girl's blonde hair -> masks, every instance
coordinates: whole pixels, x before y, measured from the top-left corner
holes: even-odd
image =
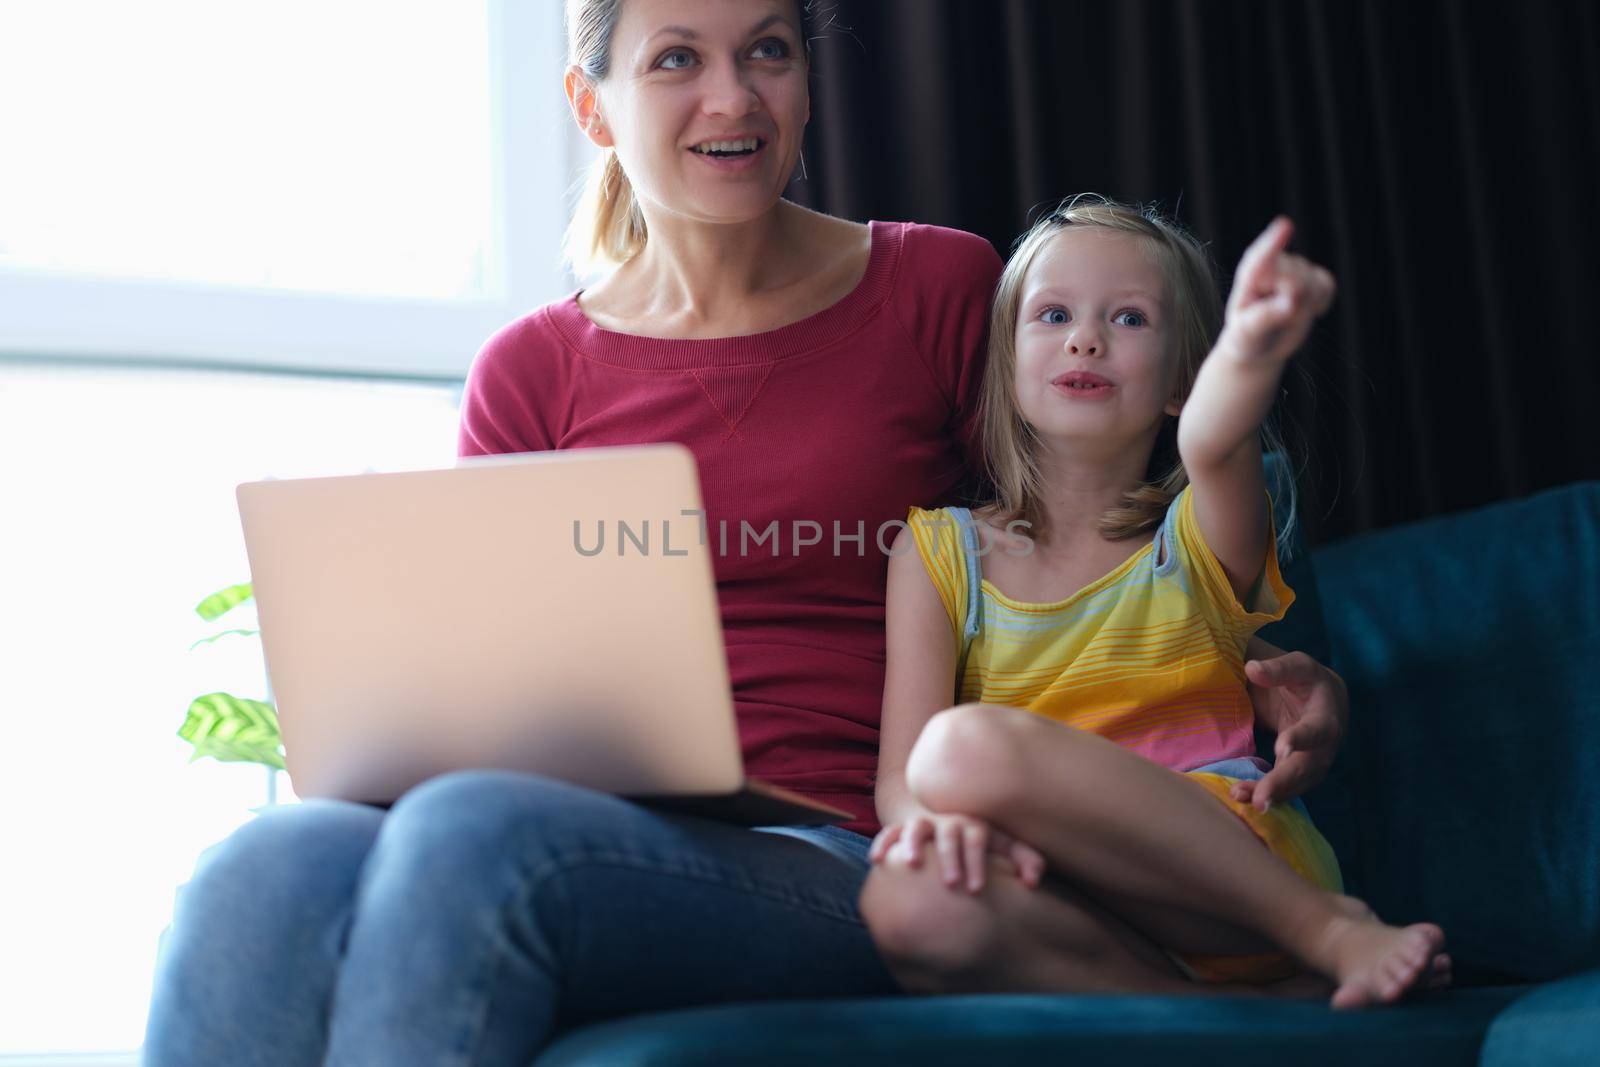
[[[1002,521],[1026,521],[1035,539],[1049,535],[1042,505],[1042,476],[1038,461],[1039,436],[1022,415],[1016,396],[1016,333],[1024,280],[1034,260],[1053,237],[1070,228],[1095,226],[1139,238],[1166,279],[1176,328],[1174,338],[1179,366],[1178,398],[1186,401],[1199,369],[1222,327],[1223,307],[1214,267],[1203,245],[1186,230],[1151,207],[1132,207],[1095,194],[1082,194],[1061,203],[1018,239],[998,282],[992,308],[987,365],[981,400],[981,431],[985,468],[995,496],[994,506]],[[1176,418],[1169,417],[1157,440],[1144,479],[1101,517],[1098,530],[1108,539],[1121,540],[1143,535],[1158,527],[1172,501],[1189,482],[1176,445]],[[1283,446],[1270,421],[1263,425],[1263,449],[1271,451]]]
[[[628,178],[613,148],[605,148],[589,169],[564,238],[564,257],[577,275],[582,276],[617,267],[643,249],[648,236],[646,222]],[[624,0],[567,0],[565,12],[569,64],[578,66],[593,86],[610,73],[612,43]],[[812,5],[811,0],[795,0],[808,66],[810,58],[810,41],[806,31]]]

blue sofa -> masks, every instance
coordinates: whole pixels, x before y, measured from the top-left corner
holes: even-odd
[[[1337,1014],[1318,1002],[1217,998],[1010,995],[746,1002],[632,1017],[571,1031],[543,1053],[536,1067],[724,1065],[980,1064],[1031,1061],[1143,1064],[1455,1064],[1485,1067],[1600,1065],[1600,483],[1581,483],[1522,500],[1360,536],[1290,560],[1285,573],[1301,599],[1285,621],[1263,636],[1331,662],[1350,684],[1351,733],[1327,780],[1305,800],[1339,855],[1348,887],[1392,922],[1437,921],[1447,932],[1457,980],[1455,987],[1389,1008]]]

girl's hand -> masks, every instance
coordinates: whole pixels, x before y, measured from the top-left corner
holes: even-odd
[[[1345,735],[1348,699],[1341,677],[1301,651],[1246,662],[1246,675],[1257,719],[1277,734],[1273,768],[1261,780],[1236,782],[1230,795],[1264,812],[1276,801],[1286,801],[1307,792],[1321,781],[1335,757]]]
[[[1285,250],[1294,229],[1289,219],[1280,215],[1253,241],[1241,259],[1228,300],[1225,325],[1216,346],[1246,359],[1284,361],[1304,342],[1314,320],[1330,308],[1336,288],[1333,276],[1325,269]]]
[[[1019,880],[1029,888],[1038,888],[1045,866],[1044,858],[1037,850],[979,819],[959,814],[918,813],[901,822],[884,826],[868,851],[872,863],[903,862],[913,868],[919,867],[926,844],[931,843],[938,857],[945,885],[956,889],[965,881],[965,888],[976,895],[983,888],[987,853],[1005,856],[1017,867]]]

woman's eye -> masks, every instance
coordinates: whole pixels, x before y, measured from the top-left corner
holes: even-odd
[[[1042,320],[1048,324],[1057,325],[1065,324],[1069,320],[1070,316],[1064,308],[1054,307],[1045,310],[1040,316]]]
[[[675,50],[664,55],[658,65],[664,69],[685,69],[688,63],[676,64],[672,61],[679,58],[692,62],[693,56],[688,51],[680,50]]]
[[[1136,328],[1146,325],[1147,321],[1143,313],[1131,310],[1122,312],[1114,318],[1113,322],[1123,325]]]
[[[758,55],[757,58],[772,59],[785,58],[789,53],[788,45],[780,39],[770,38],[757,43],[753,52],[759,53],[764,49],[770,50],[764,54]]]

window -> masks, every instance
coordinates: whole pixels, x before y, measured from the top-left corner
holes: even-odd
[[[206,0],[56,0],[0,6],[0,99],[26,105],[0,107],[0,350],[16,353],[227,361],[244,365],[458,377],[493,330],[567,289],[559,254],[565,199],[581,147],[561,91],[561,5],[510,0],[280,0],[219,4]]]
[[[249,576],[233,493],[240,480],[450,465],[453,459],[460,380],[482,342],[500,327],[572,287],[558,260],[569,190],[587,153],[561,99],[561,4],[515,0],[238,0],[57,0],[1,6],[0,189],[0,710],[8,768],[0,778],[0,828],[8,870],[0,911],[0,1066],[130,1064],[142,1037],[158,941],[198,854],[243,822],[273,794],[263,767],[197,761],[175,732],[192,697],[217,689],[265,695],[258,640],[234,635],[189,652],[194,640],[249,620],[203,623],[192,609],[205,594]],[[277,800],[293,800],[279,775]]]
[[[198,853],[249,818],[269,798],[265,767],[188,761],[190,746],[175,735],[191,698],[218,689],[264,699],[264,674],[258,638],[234,636],[188,651],[196,639],[248,621],[204,623],[192,610],[203,596],[249,576],[233,489],[244,480],[451,465],[454,453],[458,388],[453,385],[304,378],[235,372],[0,365],[0,443],[6,520],[0,527],[0,708],[4,708],[6,771],[0,778],[0,807],[8,868],[0,928],[6,958],[0,976],[0,1052],[130,1050],[141,1043],[159,934],[170,920],[175,889],[188,879]]]

